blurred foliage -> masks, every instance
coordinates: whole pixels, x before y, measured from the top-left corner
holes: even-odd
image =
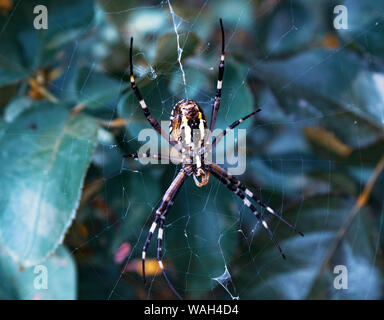
[[[186,96],[196,99],[209,117],[214,97],[220,50],[219,17],[224,19],[227,55],[222,101],[217,127],[222,128],[258,107],[263,108],[256,118],[240,125],[247,130],[247,173],[240,177],[265,203],[279,211],[306,235],[302,239],[276,220],[269,221],[288,258],[284,262],[266,233],[238,199],[214,178],[205,188],[197,188],[191,178],[185,183],[168,215],[164,243],[164,261],[172,281],[185,298],[244,299],[383,299],[383,208],[384,180],[379,161],[384,155],[384,5],[376,0],[334,0],[171,1],[175,16],[171,16],[168,1],[78,0],[23,1],[1,0],[0,5],[0,165],[0,299],[116,299],[175,298],[161,276],[155,261],[155,242],[150,245],[148,256],[149,288],[142,284],[140,264],[141,249],[156,207],[179,168],[172,165],[144,165],[122,158],[123,154],[135,152],[140,146],[137,137],[140,130],[149,126],[131,90],[121,95],[122,90],[128,86],[129,38],[134,37],[135,75],[146,101],[156,119],[168,121],[173,104]],[[35,30],[33,9],[38,3],[48,7],[49,30]],[[349,272],[348,290],[336,290],[333,285],[335,265],[345,265]],[[334,29],[334,7],[342,3],[348,8],[348,29]],[[48,290],[35,289],[36,267],[41,265],[48,269]],[[177,41],[173,21],[179,34],[187,86],[183,82],[178,61]]]

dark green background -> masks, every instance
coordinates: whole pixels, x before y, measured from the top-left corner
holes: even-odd
[[[117,299],[174,298],[160,275],[150,276],[147,288],[135,269],[154,209],[179,168],[173,165],[144,166],[136,161],[123,160],[122,154],[135,152],[140,146],[137,137],[139,130],[149,126],[131,90],[120,97],[121,90],[128,86],[129,38],[135,37],[134,55],[136,79],[153,114],[160,120],[168,120],[174,104],[187,95],[199,102],[209,116],[214,97],[220,53],[219,17],[225,22],[227,56],[222,101],[217,127],[222,128],[259,107],[263,111],[240,127],[247,128],[247,172],[240,177],[262,200],[296,225],[306,235],[302,239],[286,226],[271,219],[270,224],[287,257],[285,262],[254,217],[232,193],[214,179],[201,190],[189,179],[180,192],[166,222],[164,260],[173,283],[184,298],[244,299],[383,299],[383,207],[384,181],[380,169],[367,203],[354,214],[355,203],[377,167],[384,149],[384,4],[375,0],[326,1],[322,0],[260,1],[172,1],[173,18],[167,1],[80,0],[60,1],[39,1],[13,0],[11,8],[0,10],[0,299]],[[33,95],[28,79],[41,71],[59,70],[59,76],[44,85],[54,98]],[[44,3],[48,9],[48,30],[34,30],[33,6]],[[348,10],[348,30],[337,30],[333,27],[334,7],[342,2]],[[335,266],[342,264],[348,268],[348,290],[336,290],[333,285]],[[34,289],[35,265],[45,265],[48,271],[48,290]],[[187,85],[185,89],[179,68],[173,20],[179,33]],[[116,263],[114,257],[123,243],[130,244],[130,253],[123,263]],[[128,119],[127,126],[116,128],[108,125],[116,118]],[[332,251],[338,233],[352,216],[336,250]],[[155,240],[146,256],[155,257]],[[74,115],[70,109],[83,105],[82,111]],[[124,264],[131,269],[124,273]]]

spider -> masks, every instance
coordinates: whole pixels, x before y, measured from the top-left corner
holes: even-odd
[[[239,180],[228,173],[218,165],[209,161],[204,158],[208,148],[212,152],[218,143],[228,132],[232,130],[245,120],[255,115],[262,110],[258,109],[234,122],[217,136],[209,147],[210,135],[214,128],[220,104],[223,80],[225,56],[225,34],[222,19],[220,19],[221,36],[222,40],[221,55],[218,72],[217,88],[212,110],[210,123],[208,131],[207,119],[203,110],[194,100],[184,99],[178,102],[173,108],[170,120],[170,133],[168,134],[163,130],[158,122],[151,114],[136,84],[133,72],[133,59],[132,54],[133,38],[130,39],[130,81],[131,87],[138,100],[146,118],[154,129],[167,140],[169,144],[177,150],[182,165],[181,169],[165,193],[160,204],[157,209],[151,226],[142,249],[142,269],[143,279],[145,284],[145,266],[146,252],[156,228],[158,228],[157,245],[157,260],[162,273],[170,288],[178,298],[183,299],[171,283],[166,273],[162,259],[162,244],[165,219],[170,208],[173,204],[176,196],[185,181],[188,177],[193,176],[196,185],[201,188],[209,182],[210,173],[241,199],[252,212],[268,233],[283,258],[286,258],[280,246],[276,240],[263,215],[250,200],[251,199],[267,212],[280,220],[302,236],[304,235],[289,222],[260,200]],[[154,159],[171,158],[163,155],[140,155],[136,153],[123,156],[127,158],[149,157]],[[197,135],[191,133],[198,131]]]

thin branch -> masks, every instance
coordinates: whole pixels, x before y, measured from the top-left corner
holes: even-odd
[[[70,114],[73,115],[75,115],[83,111],[86,107],[86,105],[84,104],[80,104],[82,103],[78,104],[70,110]]]
[[[107,128],[122,128],[126,126],[129,122],[129,120],[126,120],[121,118],[117,118],[110,121],[102,120],[99,121],[100,125]]]
[[[349,214],[344,221],[342,225],[338,231],[336,238],[323,261],[317,279],[324,273],[329,266],[331,259],[341,243],[342,240],[346,233],[349,229],[360,210],[368,201],[373,187],[384,168],[384,154],[380,160],[377,164],[373,173],[369,180],[365,186],[362,192],[359,196],[354,206]]]
[[[59,100],[53,95],[44,87],[39,84],[37,80],[33,78],[29,78],[28,80],[31,87],[36,90],[48,100],[54,103],[59,103]]]

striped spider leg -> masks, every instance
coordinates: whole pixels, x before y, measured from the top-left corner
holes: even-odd
[[[165,193],[163,197],[161,202],[156,211],[155,216],[146,239],[143,247],[142,254],[142,268],[144,283],[146,282],[145,271],[145,266],[146,252],[151,240],[153,234],[158,226],[157,257],[158,263],[162,273],[166,281],[171,289],[178,298],[182,299],[180,295],[171,283],[165,271],[164,266],[162,260],[162,242],[164,230],[164,222],[169,209],[173,205],[174,199],[184,182],[188,176],[187,171],[182,168]]]
[[[256,109],[258,110],[254,111],[247,115],[234,122],[223,131],[216,137],[215,138],[212,144],[212,150],[214,150],[216,146],[225,135],[236,127],[244,121],[249,118],[255,115],[262,110],[260,109]]]
[[[212,163],[208,165],[211,172],[213,176],[214,176],[230,190],[235,193],[252,212],[261,223],[268,233],[271,239],[285,260],[286,258],[279,244],[275,238],[266,221],[262,213],[258,211],[256,207],[250,202],[249,198],[253,199],[259,206],[264,208],[268,213],[274,216],[284,223],[300,235],[304,236],[302,232],[298,231],[295,226],[294,226],[280,215],[276,213],[273,209],[266,205],[251,192],[242,182],[226,172],[222,167]]]
[[[219,71],[217,85],[216,95],[215,97],[211,115],[210,130],[211,133],[215,127],[216,120],[219,108],[220,108],[221,95],[224,71],[225,55],[225,36],[224,29],[222,21],[222,19],[220,19],[220,24],[222,40],[221,57],[219,65]]]
[[[206,147],[210,141],[215,124],[220,104],[224,70],[225,48],[224,30],[221,18],[220,24],[222,39],[221,55],[218,73],[217,89],[212,109],[211,120],[208,128],[207,119],[203,110],[196,101],[189,99],[184,99],[178,102],[173,108],[170,120],[170,135],[166,134],[157,121],[151,114],[135,82],[133,74],[132,50],[133,38],[131,38],[130,57],[130,84],[148,121],[155,130],[169,142],[177,152],[177,156],[171,155],[130,154],[124,157],[137,159],[141,157],[161,160],[166,159],[183,166],[165,193],[160,204],[157,209],[151,226],[145,241],[142,252],[142,263],[143,277],[145,282],[145,262],[147,249],[154,233],[158,227],[157,252],[157,258],[159,266],[166,281],[173,292],[180,299],[182,298],[168,279],[162,260],[162,243],[164,231],[164,222],[167,214],[184,182],[189,176],[193,176],[196,186],[203,187],[208,183],[210,173],[237,195],[254,214],[264,227],[284,258],[285,256],[263,216],[262,211],[258,211],[256,207],[251,203],[250,199],[254,201],[267,212],[282,221],[298,233],[303,236],[294,226],[258,199],[254,195],[242,182],[230,175],[223,169],[217,165],[208,161],[205,156],[206,151],[213,151],[222,138],[242,122],[258,113],[259,109],[234,122],[216,137],[210,147]],[[192,134],[197,131],[197,135]]]
[[[131,37],[130,42],[130,81],[131,87],[143,111],[146,118],[152,127],[167,141],[170,145],[175,147],[177,150],[179,146],[176,141],[172,141],[170,138],[169,134],[166,133],[161,127],[158,121],[152,116],[146,103],[144,99],[141,94],[140,90],[136,84],[133,72],[133,37]]]

